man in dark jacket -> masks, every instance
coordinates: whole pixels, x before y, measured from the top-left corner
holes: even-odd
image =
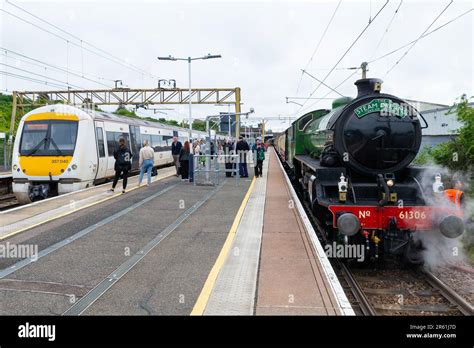
[[[176,136],[174,136],[171,148],[173,158],[175,167],[176,169],[176,176],[179,176],[179,168],[180,164],[179,157],[182,147],[182,143],[180,142]]]
[[[113,182],[111,190],[113,193],[121,174],[123,179],[123,189],[122,193],[125,193],[126,187],[127,185],[128,173],[131,169],[132,157],[132,153],[126,145],[124,138],[119,138],[119,147],[114,151],[115,165],[114,164],[115,176]]]
[[[240,160],[239,163],[239,171],[240,177],[246,178],[248,177],[247,164],[246,159],[247,161],[247,155],[250,148],[248,144],[242,136],[240,136],[238,142],[236,146],[236,150]]]

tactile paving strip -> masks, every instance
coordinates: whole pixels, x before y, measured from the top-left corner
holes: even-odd
[[[265,204],[268,164],[268,154],[266,159],[263,164],[263,176],[257,179],[240,222],[232,247],[222,268],[218,276],[205,310],[203,315],[253,315],[259,262]]]

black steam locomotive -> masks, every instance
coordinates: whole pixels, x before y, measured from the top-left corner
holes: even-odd
[[[456,238],[464,232],[463,214],[459,208],[445,201],[440,177],[430,174],[428,168],[410,166],[421,146],[422,128],[421,120],[427,125],[422,116],[415,108],[396,96],[381,93],[382,80],[370,78],[355,81],[358,91],[356,99],[345,97],[334,100],[331,110],[315,110],[302,116],[275,140],[275,148],[315,214],[323,226],[328,240],[345,245],[364,244],[367,259],[379,259],[382,254],[398,255],[410,263],[420,263],[420,234],[440,232],[448,238]]]

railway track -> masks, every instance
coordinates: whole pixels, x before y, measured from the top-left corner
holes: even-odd
[[[423,268],[403,270],[398,269],[386,270],[351,269],[339,261],[343,266],[342,272],[351,277],[351,292],[356,294],[356,305],[360,308],[363,315],[396,315],[400,316],[417,315],[474,315],[474,310],[471,304],[461,297],[451,288],[429,271]]]
[[[348,263],[338,259],[330,258],[335,271],[357,315],[370,316],[377,316],[390,315],[394,316],[445,315],[474,315],[474,309],[472,304],[458,294],[450,287],[429,271],[423,268],[403,269],[396,263],[394,269],[381,269],[353,267]],[[307,202],[299,197],[315,229],[322,244],[326,244],[326,240],[320,223],[313,214]],[[300,191],[295,187],[296,193]]]
[[[8,210],[9,209],[19,206],[20,204],[16,199],[15,195],[13,194],[7,194],[0,196],[0,211]]]

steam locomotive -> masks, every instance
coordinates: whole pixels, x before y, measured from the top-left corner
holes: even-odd
[[[421,146],[422,129],[428,126],[419,112],[412,106],[396,96],[381,93],[382,80],[374,78],[366,78],[355,81],[358,91],[357,98],[343,97],[333,101],[331,110],[321,109],[307,113],[292,123],[290,127],[273,141],[278,154],[305,199],[322,226],[328,242],[349,245],[363,245],[368,260],[376,260],[388,255],[400,257],[407,263],[416,264],[422,262],[420,252],[422,248],[420,234],[441,232],[445,237],[456,238],[464,232],[464,223],[461,209],[445,201],[443,184],[439,176],[429,172],[429,168],[409,165],[415,158]]]

